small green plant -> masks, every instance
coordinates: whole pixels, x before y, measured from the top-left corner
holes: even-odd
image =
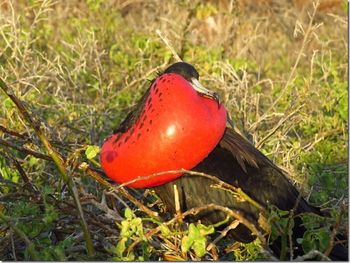
[[[186,253],[187,252],[191,249],[194,251],[197,257],[202,257],[205,255],[206,251],[207,236],[213,233],[214,233],[214,227],[212,226],[206,226],[202,224],[198,224],[196,225],[192,223],[191,222],[188,229],[188,233],[182,238],[181,243],[181,248],[182,252]]]
[[[87,159],[93,163],[98,167],[100,167],[100,166],[99,162],[94,159],[99,153],[100,152],[100,148],[99,146],[91,145],[87,147],[85,151],[85,155]]]
[[[258,238],[252,242],[245,244],[240,242],[238,247],[237,245],[233,251],[232,249],[234,258],[232,258],[232,260],[239,261],[250,261],[261,260],[265,258],[261,255],[261,243]]]
[[[120,239],[117,244],[112,250],[116,255],[112,260],[121,261],[128,261],[139,260],[143,261],[148,259],[149,250],[147,245],[145,243],[146,239],[144,235],[143,228],[142,219],[136,216],[133,211],[126,207],[124,214],[125,218],[119,226],[120,230]],[[127,247],[137,238],[139,238],[145,241],[141,243],[142,248],[143,252],[141,256],[136,257],[134,251],[127,251]]]

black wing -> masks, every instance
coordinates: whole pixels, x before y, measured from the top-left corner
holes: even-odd
[[[218,146],[198,167],[201,171],[208,169],[223,181],[239,187],[251,197],[264,206],[272,204],[283,210],[290,210],[296,207],[297,213],[306,212],[320,213],[320,210],[310,205],[302,198],[297,190],[287,177],[287,175],[249,142],[232,129],[227,128],[223,137]],[[220,168],[221,159],[224,155],[231,167]],[[213,166],[213,162],[217,164],[215,170],[207,166]]]
[[[135,122],[140,116],[141,115],[148,97],[149,96],[150,88],[147,89],[147,90],[141,98],[137,103],[132,109],[126,117],[121,123],[117,129],[113,130],[113,134],[120,133],[125,133]],[[151,85],[153,82],[152,80],[152,82]]]

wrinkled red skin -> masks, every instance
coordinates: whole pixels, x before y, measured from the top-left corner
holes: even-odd
[[[191,169],[203,160],[215,147],[222,137],[226,126],[226,109],[213,100],[199,95],[193,88],[190,83],[181,76],[173,73],[161,75],[153,84],[143,111],[132,127],[125,133],[117,133],[106,140],[101,148],[100,159],[101,165],[107,176],[119,184],[125,183],[141,176],[148,176],[153,174],[172,170]],[[181,173],[169,173],[127,184],[130,188],[145,188],[157,186],[169,182],[182,175]]]

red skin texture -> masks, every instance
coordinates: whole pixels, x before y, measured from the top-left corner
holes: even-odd
[[[100,161],[103,169],[108,177],[120,184],[128,182],[141,176],[149,176],[156,173],[183,169],[190,170],[203,160],[215,147],[223,136],[225,130],[227,113],[225,108],[212,99],[201,96],[196,92],[188,81],[178,74],[170,73],[159,76],[152,85],[149,96],[144,105],[144,110],[131,128],[127,132],[114,134],[105,141],[101,148]],[[168,173],[137,181],[126,186],[134,188],[145,188],[157,186],[172,181],[183,174],[181,173]]]

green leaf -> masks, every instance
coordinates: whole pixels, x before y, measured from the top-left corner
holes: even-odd
[[[213,226],[212,225],[208,226],[206,226],[201,224],[200,223],[197,227],[200,232],[201,237],[202,236],[206,236],[210,234],[214,233],[215,230]]]
[[[143,237],[143,233],[142,220],[141,218],[135,218],[131,220],[130,224],[135,234],[136,233],[139,237]]]
[[[170,229],[165,225],[163,224],[160,225],[160,230],[163,236],[165,237],[169,237],[171,233]]]
[[[126,208],[124,212],[124,214],[125,218],[130,219],[132,219],[134,216],[134,214],[131,209],[127,208]]]
[[[183,237],[182,241],[181,242],[181,248],[182,252],[186,253],[188,250],[192,248],[198,257],[202,257],[206,252],[206,236],[214,232],[214,227],[212,226],[207,226],[200,224],[196,225],[192,223],[189,226],[188,235]]]
[[[86,157],[90,160],[91,159],[95,158],[95,157],[100,151],[100,150],[99,146],[98,146],[90,145],[92,146],[88,146],[85,152]]]
[[[130,237],[131,235],[130,230],[129,232],[130,228],[130,222],[126,220],[125,220],[121,222],[121,227],[120,236],[123,237]]]
[[[120,257],[122,257],[124,250],[125,252],[126,247],[125,242],[126,244],[127,238],[123,237],[125,238],[123,238],[120,240],[118,242],[116,246],[116,251],[115,249],[116,254]]]
[[[330,240],[330,233],[327,232],[329,231],[321,231],[323,232],[318,232],[319,248],[319,250],[323,252],[324,251],[326,250],[329,244]]]
[[[181,251],[185,253],[190,249],[194,241],[193,239],[188,237],[189,236],[185,236],[182,238],[181,245]]]
[[[199,237],[201,238],[197,238],[194,242],[193,246],[193,250],[194,250],[196,255],[199,257],[201,257],[205,255],[206,251],[206,238],[204,237]]]
[[[51,205],[45,205],[45,213],[43,218],[43,222],[47,224],[51,224],[52,223],[58,218],[58,214],[55,210],[55,207]]]
[[[328,246],[330,239],[330,235],[326,229],[323,228],[321,229],[306,231],[304,235],[302,242],[302,246],[305,253],[310,252],[308,251],[314,250],[325,251],[325,250]]]
[[[33,156],[32,155],[29,159],[29,162],[28,163],[30,167],[32,167],[38,163],[40,159]]]
[[[303,238],[297,238],[296,240],[298,244],[302,244],[303,240]]]
[[[195,224],[191,223],[189,226],[189,237],[194,238],[198,237],[199,235],[200,237],[200,232],[198,228],[197,228]]]

